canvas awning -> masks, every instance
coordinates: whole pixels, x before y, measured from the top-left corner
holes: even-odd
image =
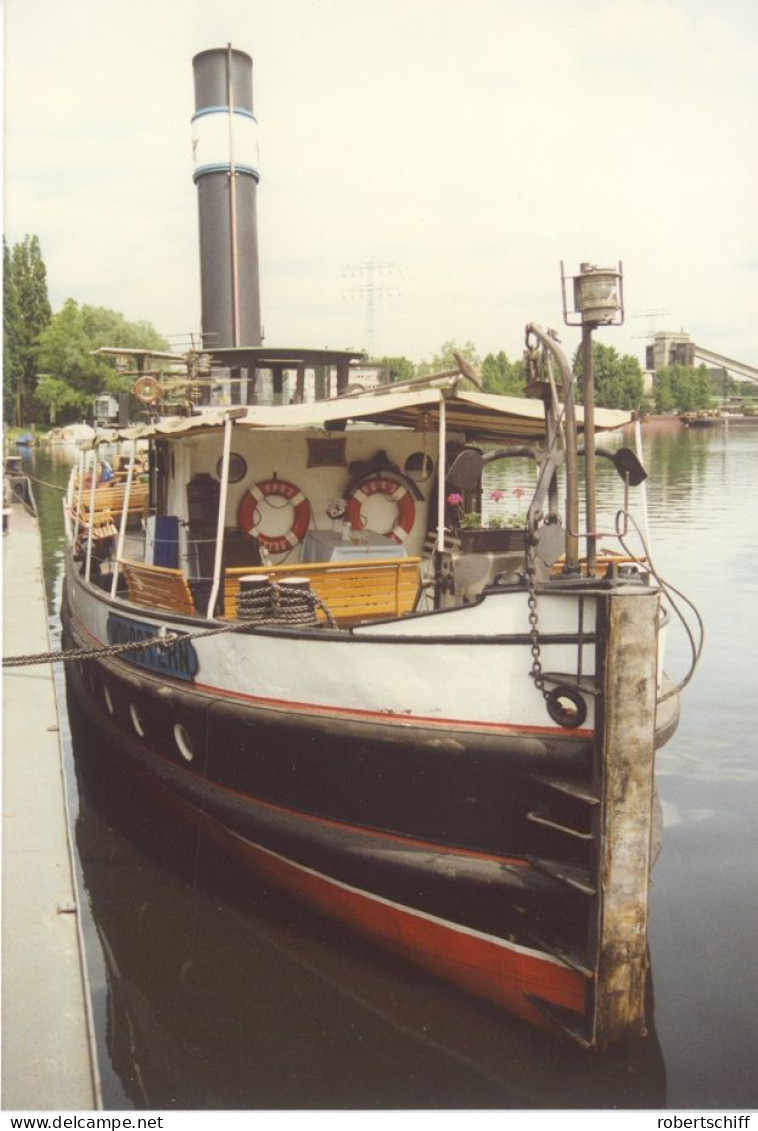
[[[235,417],[235,428],[286,430],[314,429],[336,431],[350,422],[371,422],[387,426],[434,430],[439,426],[440,404],[445,400],[447,432],[462,434],[467,442],[497,443],[539,440],[544,435],[544,408],[539,400],[460,390],[451,386],[349,396],[318,402],[277,406],[219,407],[206,409],[190,417],[168,417],[151,424],[116,430],[102,430],[95,436],[94,444],[121,440],[157,438],[178,439],[186,435],[221,429],[230,413]],[[615,430],[630,422],[633,415],[624,411],[595,408],[595,431]],[[575,409],[579,431],[583,425],[583,410],[579,406]]]

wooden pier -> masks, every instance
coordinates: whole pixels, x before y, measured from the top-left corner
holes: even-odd
[[[101,1106],[94,1044],[78,920],[77,895],[68,831],[59,726],[53,673],[50,663],[6,669],[3,673],[3,833],[2,960],[2,1110],[95,1110]],[[50,647],[38,522],[17,502],[9,517],[9,530],[3,538],[3,654],[9,656],[46,653]]]

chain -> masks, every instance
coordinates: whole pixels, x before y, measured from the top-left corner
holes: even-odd
[[[530,673],[535,685],[546,700],[548,695],[545,689],[545,682],[542,674],[541,651],[539,637],[539,624],[536,593],[535,576],[535,547],[530,544],[527,550],[527,559],[526,566],[528,593],[528,616],[530,629],[532,664]]]

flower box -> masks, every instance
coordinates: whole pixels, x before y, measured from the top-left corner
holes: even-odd
[[[460,540],[461,551],[468,553],[482,553],[512,551],[524,551],[526,544],[525,532],[523,528],[502,528],[498,529],[484,528],[458,528],[455,532],[456,537]]]

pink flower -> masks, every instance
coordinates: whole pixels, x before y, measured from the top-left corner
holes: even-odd
[[[451,505],[458,505],[462,504],[463,500],[463,496],[459,493],[451,493],[447,498],[447,502]]]
[[[525,490],[521,487],[517,487],[513,489],[513,495],[520,499],[520,498],[526,494]]]
[[[500,502],[504,498],[506,494],[503,490],[497,489],[493,489],[489,494],[489,499],[496,502]]]

